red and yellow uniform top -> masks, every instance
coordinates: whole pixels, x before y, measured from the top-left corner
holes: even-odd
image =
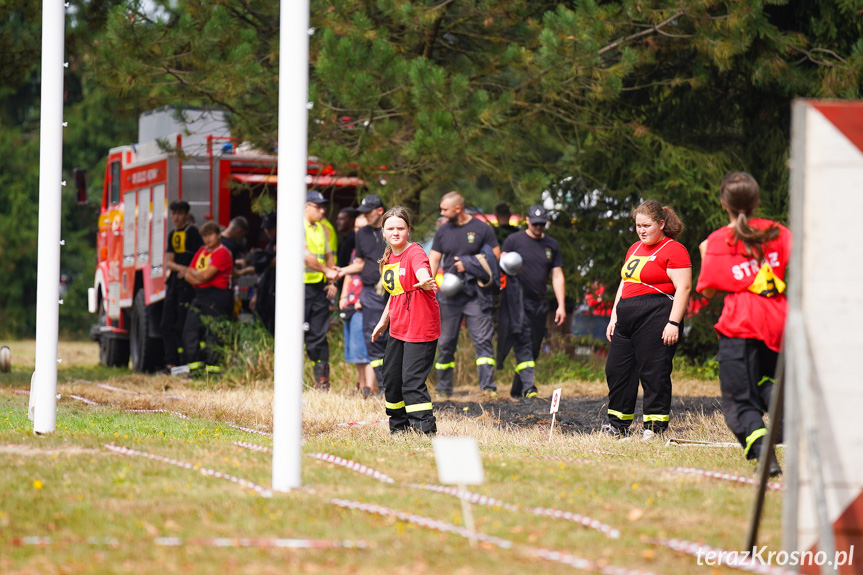
[[[675,294],[675,287],[667,273],[667,269],[683,269],[692,267],[689,253],[683,245],[676,241],[669,238],[664,238],[655,244],[649,246],[640,241],[635,242],[627,252],[625,263],[621,270],[621,277],[624,282],[621,298],[626,298],[649,294],[661,293],[671,295]]]
[[[211,266],[217,267],[218,271],[215,276],[205,283],[193,287],[200,289],[207,288],[229,289],[230,285],[233,268],[233,258],[230,251],[223,245],[219,244],[220,245],[211,251],[205,246],[200,248],[193,257],[191,267],[197,271],[202,271]]]
[[[386,291],[390,293],[389,308],[389,332],[393,338],[408,342],[427,342],[437,340],[441,334],[440,311],[434,291],[415,288],[418,270],[426,269],[431,276],[428,257],[420,246],[413,242],[399,255],[391,254],[382,271],[382,283]]]
[[[749,221],[750,226],[761,229],[777,226],[781,233],[776,239],[764,245],[764,257],[761,262],[752,254],[748,254],[742,241],[733,242],[734,232],[732,228],[724,227],[711,233],[708,238],[700,276],[695,289],[699,292],[707,288],[730,292],[725,296],[723,311],[715,328],[720,334],[730,337],[762,340],[771,350],[779,351],[787,313],[787,303],[784,280],[792,245],[791,233],[786,227],[766,219],[754,218]]]

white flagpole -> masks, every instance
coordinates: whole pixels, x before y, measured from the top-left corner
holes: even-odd
[[[61,205],[63,139],[64,48],[65,42],[65,6],[63,0],[44,0],[42,4],[42,34],[39,201],[35,370],[31,379],[31,391],[28,415],[33,422],[33,429],[35,434],[54,433],[56,425],[56,399],[58,354]]]
[[[278,137],[278,173],[277,242],[278,246],[275,325],[273,429],[273,491],[284,491],[301,486],[303,342],[304,307],[303,260],[304,229],[301,223],[305,204],[307,164],[308,58],[309,0],[284,1],[280,1],[280,39]]]

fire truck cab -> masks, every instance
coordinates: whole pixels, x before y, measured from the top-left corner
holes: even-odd
[[[249,222],[249,236],[256,236],[260,229],[261,216],[252,211],[253,199],[265,193],[277,197],[277,158],[244,145],[234,146],[224,112],[211,110],[162,108],[139,117],[139,143],[112,148],[107,161],[97,236],[97,266],[89,300],[90,312],[99,314],[99,322],[91,329],[91,337],[99,343],[101,363],[108,366],[126,367],[131,357],[133,371],[148,372],[162,368],[163,356],[160,323],[167,278],[166,240],[170,227],[168,207],[172,201],[184,200],[191,205],[190,212],[198,226],[211,219],[225,227],[234,216],[243,215]],[[362,182],[357,177],[338,176],[331,168],[310,160],[307,185],[320,190],[338,203],[352,203]]]

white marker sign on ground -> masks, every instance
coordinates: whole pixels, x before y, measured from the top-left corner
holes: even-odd
[[[481,484],[484,480],[484,473],[479,450],[474,438],[466,437],[436,437],[433,441],[434,453],[439,475],[439,481],[444,484],[457,485],[466,527],[471,534],[470,540],[472,546],[476,546],[475,528],[467,492],[466,485],[474,485]]]
[[[562,388],[557,388],[553,393],[551,403],[550,412],[553,416],[549,434],[549,441],[551,440],[555,421],[556,415],[559,408],[561,394],[562,392]]]

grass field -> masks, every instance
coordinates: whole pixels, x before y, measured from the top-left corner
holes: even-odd
[[[94,343],[61,344],[57,433],[36,437],[27,418],[28,397],[14,391],[28,389],[34,354],[32,342],[6,342],[13,350],[13,372],[0,375],[0,573],[380,573],[385,572],[477,574],[571,573],[574,566],[536,557],[537,548],[556,550],[589,560],[587,571],[610,573],[616,567],[659,573],[724,573],[732,570],[698,565],[695,558],[656,544],[659,538],[680,538],[734,551],[742,547],[754,495],[752,486],[676,472],[674,467],[689,467],[754,477],[739,448],[667,447],[661,442],[615,442],[596,433],[557,432],[549,442],[547,425],[515,427],[495,416],[495,407],[511,402],[507,397],[488,401],[469,387],[461,387],[454,401],[484,407],[478,418],[452,410],[439,413],[439,432],[476,437],[482,453],[486,482],[470,491],[500,500],[493,505],[472,505],[477,530],[510,543],[481,542],[475,548],[462,536],[436,531],[399,518],[339,507],[333,499],[361,502],[463,526],[459,499],[408,485],[438,483],[430,439],[414,435],[390,437],[385,424],[342,427],[336,424],[384,419],[382,400],[361,400],[346,377],[331,394],[305,393],[303,411],[304,454],[327,453],[367,466],[395,480],[390,484],[338,465],[304,456],[301,489],[264,498],[259,491],[270,487],[271,453],[234,445],[234,441],[271,448],[271,438],[228,426],[271,431],[271,386],[264,382],[240,387],[131,374],[127,371],[100,368]],[[725,442],[734,441],[717,412],[673,422],[671,427],[691,438]],[[779,549],[781,492],[769,490],[759,544]],[[577,513],[619,530],[619,539],[569,520],[536,514],[536,507]],[[602,382],[564,381],[559,386],[571,401],[604,394]],[[676,395],[698,397],[719,394],[716,381],[676,381]],[[120,446],[151,454],[163,460],[115,453],[104,446]],[[286,539],[318,540],[318,548],[275,547],[300,544]],[[259,485],[259,489],[224,479],[225,474]],[[332,546],[331,542],[359,542],[360,548]],[[129,409],[163,409],[167,413],[133,413]],[[73,398],[73,394],[101,404],[92,406]],[[190,464],[190,469],[171,464],[167,459]],[[544,397],[557,386],[543,385]]]

